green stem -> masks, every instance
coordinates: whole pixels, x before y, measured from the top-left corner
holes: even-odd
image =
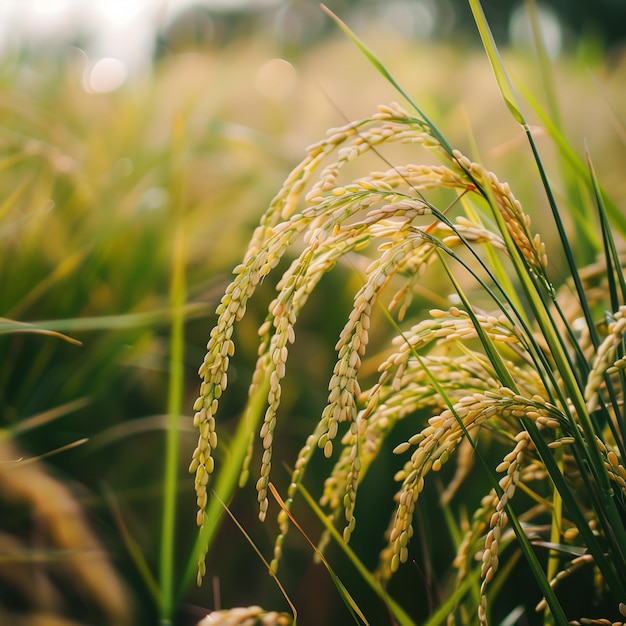
[[[184,370],[184,337],[186,286],[185,273],[186,269],[185,236],[181,216],[184,194],[182,176],[173,176],[174,198],[172,214],[174,233],[171,276],[169,290],[169,297],[172,314],[171,322],[168,397],[167,405],[168,421],[165,445],[165,459],[159,577],[161,590],[160,616],[162,625],[171,625],[174,606],[174,568],[176,508],[177,502],[180,435],[180,417],[182,413]],[[175,141],[181,138],[181,127],[178,123],[175,128]],[[174,150],[177,156],[179,150]]]

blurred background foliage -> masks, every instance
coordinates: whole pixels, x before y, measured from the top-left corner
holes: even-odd
[[[376,105],[398,97],[312,2],[260,2],[238,7],[199,2],[167,12],[167,5],[145,2],[124,21],[120,3],[92,3],[103,10],[100,17],[70,16],[71,3],[48,4],[47,21],[29,31],[24,5],[40,11],[47,3],[6,3],[0,67],[0,231],[2,243],[0,266],[0,445],[0,553],[0,618],[37,625],[51,616],[64,616],[67,624],[145,624],[158,622],[158,593],[147,571],[158,570],[170,317],[168,294],[176,227],[183,226],[188,296],[185,333],[185,414],[181,428],[176,578],[180,581],[196,534],[192,478],[185,472],[197,437],[191,426],[191,407],[197,393],[197,374],[217,303],[258,218],[306,146],[322,137],[326,129],[375,112]],[[481,159],[512,187],[529,212],[540,215],[545,203],[533,178],[523,174],[530,162],[519,131],[504,109],[464,2],[378,2],[338,0],[327,4],[356,29],[443,130],[453,145],[472,153],[475,145]],[[556,0],[542,4],[548,24],[559,26],[554,61],[565,128],[579,154],[587,143],[606,189],[621,207],[626,199],[624,126],[626,70],[626,10],[623,2],[604,0],[593,3]],[[333,347],[360,282],[351,268],[339,268],[313,296],[303,317],[287,382],[275,458],[291,463],[323,406],[334,356]],[[239,531],[228,521],[210,554],[204,587],[182,589],[175,624],[193,624],[211,608],[257,603],[284,610],[285,602]],[[300,612],[300,624],[344,624],[348,618],[324,570],[312,563],[310,552],[294,532],[280,577]],[[228,439],[243,405],[256,355],[256,331],[273,291],[268,284],[239,328],[233,379],[221,410],[222,460],[227,460]],[[483,4],[513,77],[541,100],[542,88],[532,55],[514,25],[520,3],[487,1]],[[389,497],[390,455],[370,481],[354,543],[374,565],[387,515],[376,502]],[[429,592],[422,592],[425,567],[439,567],[437,512],[420,522],[433,539],[432,554],[393,583],[419,620],[428,613]],[[248,486],[233,499],[233,512],[267,555],[276,529],[272,520],[263,527],[257,522],[253,487]],[[385,624],[386,609],[357,587],[353,591],[363,607]],[[153,25],[140,53],[132,48],[131,21]],[[295,509],[314,538],[320,525],[304,507]],[[400,146],[388,158],[396,162],[411,161],[410,148]],[[424,284],[423,302],[437,301],[436,284]],[[110,31],[106,45],[96,38],[98,18]],[[280,487],[288,475],[278,468],[274,476]],[[550,155],[538,124],[539,146]],[[19,464],[31,460],[28,478]],[[105,22],[117,6],[117,21]],[[106,585],[92,582],[94,571]],[[388,167],[373,159],[372,169]]]

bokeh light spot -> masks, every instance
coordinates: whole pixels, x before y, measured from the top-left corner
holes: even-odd
[[[269,60],[262,65],[257,72],[255,80],[255,85],[258,91],[263,96],[275,100],[283,100],[288,97],[295,87],[297,80],[297,73],[292,64],[281,58],[275,58]]]
[[[128,77],[128,69],[125,63],[119,59],[108,57],[99,60],[89,68],[87,70],[83,83],[85,90],[91,93],[105,93],[113,91],[122,86]]]
[[[558,17],[552,9],[544,5],[537,5],[537,12],[539,24],[546,50],[550,58],[554,58],[558,57],[561,51],[563,42],[563,29]],[[534,48],[531,25],[525,4],[516,10],[511,17],[509,24],[509,33],[512,44],[517,47],[522,48]]]

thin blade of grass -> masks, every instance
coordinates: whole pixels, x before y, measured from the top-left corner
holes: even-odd
[[[432,134],[446,151],[448,154],[452,155],[452,148],[443,135],[432,121],[393,76],[380,60],[350,28],[336,15],[322,3],[321,7],[324,12],[332,18],[341,29],[358,48],[384,78],[403,96],[418,113],[429,128]]]
[[[557,99],[553,69],[541,30],[539,17],[535,0],[527,0],[526,5],[531,27],[534,47],[536,52],[548,108],[549,118],[562,135],[563,127]],[[571,206],[570,212],[574,217],[577,229],[582,230],[581,236],[592,239],[595,244],[599,243],[595,234],[589,227],[590,210],[583,198],[584,190],[582,179],[575,175],[573,168],[560,153],[558,156],[569,201]],[[585,264],[592,262],[598,248],[593,246],[586,247],[582,250],[578,250]]]
[[[499,89],[507,107],[516,121],[523,126],[527,126],[526,120],[503,63],[494,39],[479,0],[468,0],[484,47],[492,67]]]
[[[620,304],[626,301],[626,280],[624,276],[623,267],[615,242],[612,229],[607,214],[603,194],[589,153],[587,150],[587,158],[600,224],[605,255],[606,270],[612,311],[617,311]],[[622,419],[613,420],[609,417],[607,421],[623,457],[626,453],[626,408],[616,392],[609,377],[605,380],[615,415]],[[623,370],[619,370],[620,388],[626,389],[626,375]]]
[[[164,308],[138,313],[129,313],[117,315],[33,321],[28,323],[0,317],[0,334],[23,332],[37,332],[61,335],[64,331],[81,332],[90,332],[104,330],[121,330],[164,325],[172,321],[172,308]],[[206,316],[208,312],[208,305],[204,303],[188,303],[183,308],[183,313],[187,319],[195,319]],[[81,343],[64,335],[64,339],[69,340],[75,343]]]
[[[171,624],[175,605],[175,575],[174,566],[180,442],[180,422],[183,411],[185,312],[185,305],[187,297],[186,274],[186,242],[183,218],[183,209],[185,205],[185,178],[183,166],[180,162],[183,133],[183,119],[179,116],[174,121],[172,156],[172,203],[170,216],[173,236],[169,291],[169,303],[172,311],[169,347],[169,373],[167,403],[167,424],[165,444],[165,462],[163,480],[163,504],[161,522],[161,531],[159,577],[161,588],[161,624]]]
[[[564,134],[550,117],[549,113],[544,110],[531,91],[522,85],[518,85],[524,97],[530,104],[533,110],[539,117],[543,126],[557,146],[559,153],[571,169],[573,177],[579,181],[588,180],[588,170],[586,165],[569,143]],[[586,211],[586,207],[579,207],[573,204],[573,209],[571,215],[578,225],[587,227],[585,233],[588,245],[592,245],[594,250],[600,250],[600,241],[593,227],[593,215]],[[626,234],[626,215],[615,204],[610,198],[606,198],[605,202],[607,214],[611,221],[621,234]],[[585,223],[585,216],[588,216]]]
[[[0,334],[22,333],[29,334],[39,334],[58,338],[69,343],[80,346],[82,342],[70,336],[58,331],[48,328],[43,327],[40,323],[36,322],[32,324],[28,323],[15,321],[4,318],[0,318]],[[45,327],[45,321],[43,324]]]
[[[35,457],[31,457],[24,459],[20,459],[16,466],[22,466],[37,462],[62,453],[80,446],[88,442],[89,438],[83,438],[46,452]]]
[[[158,582],[145,558],[141,548],[133,538],[127,526],[122,513],[120,505],[113,491],[107,485],[103,485],[104,496],[124,544],[135,566],[154,601],[155,606],[160,606],[161,602],[161,590]]]
[[[238,528],[259,558],[266,567],[270,576],[274,580],[283,596],[287,602],[291,610],[293,617],[293,626],[296,626],[297,616],[297,610],[290,598],[286,590],[280,581],[278,577],[267,560],[263,555],[250,536],[245,530],[241,524],[234,515],[227,505],[216,496],[216,497],[228,515]],[[273,486],[270,482],[270,489],[273,490]]]
[[[80,398],[64,404],[24,419],[17,423],[8,430],[13,436],[20,435],[43,426],[43,425],[60,418],[74,411],[81,409],[89,404],[89,399],[85,398]]]
[[[345,586],[336,574],[322,553],[307,535],[303,528],[299,525],[271,482],[270,481],[269,486],[270,491],[282,510],[286,513],[294,527],[299,531],[313,550],[316,556],[324,566],[328,572],[332,581],[349,611],[353,619],[357,624],[361,623],[369,626],[369,623]]]
[[[586,157],[594,195],[599,217],[608,276],[611,299],[612,310],[616,311],[621,304],[626,302],[626,279],[622,270],[622,264],[615,244],[615,240],[611,226],[611,222],[608,215],[604,197],[591,157],[588,150],[586,150]]]
[[[394,617],[400,626],[416,626],[414,621],[410,618],[398,603],[386,594],[380,583],[365,566],[346,542],[327,516],[303,485],[299,484],[298,489],[316,516],[339,546],[363,579],[368,585],[390,608]],[[327,566],[323,555],[304,533],[287,509],[284,507],[292,522],[305,537],[312,547],[317,557]],[[275,490],[272,486],[272,494]]]

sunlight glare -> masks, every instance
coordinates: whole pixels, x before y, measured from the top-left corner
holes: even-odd
[[[106,93],[116,90],[124,84],[128,76],[128,69],[125,63],[119,59],[110,57],[101,59],[87,69],[83,82],[83,86],[86,91],[90,93]]]
[[[550,58],[554,59],[559,56],[562,48],[563,30],[560,22],[556,14],[551,8],[544,5],[537,5],[537,11],[540,27],[547,52]],[[509,34],[513,45],[520,48],[534,48],[530,20],[525,5],[522,5],[515,11],[511,17],[509,25]]]
[[[281,58],[275,58],[267,61],[260,67],[256,74],[255,81],[256,88],[260,94],[270,99],[277,100],[283,100],[288,97],[293,90],[297,80],[297,74],[295,69],[292,64]]]

